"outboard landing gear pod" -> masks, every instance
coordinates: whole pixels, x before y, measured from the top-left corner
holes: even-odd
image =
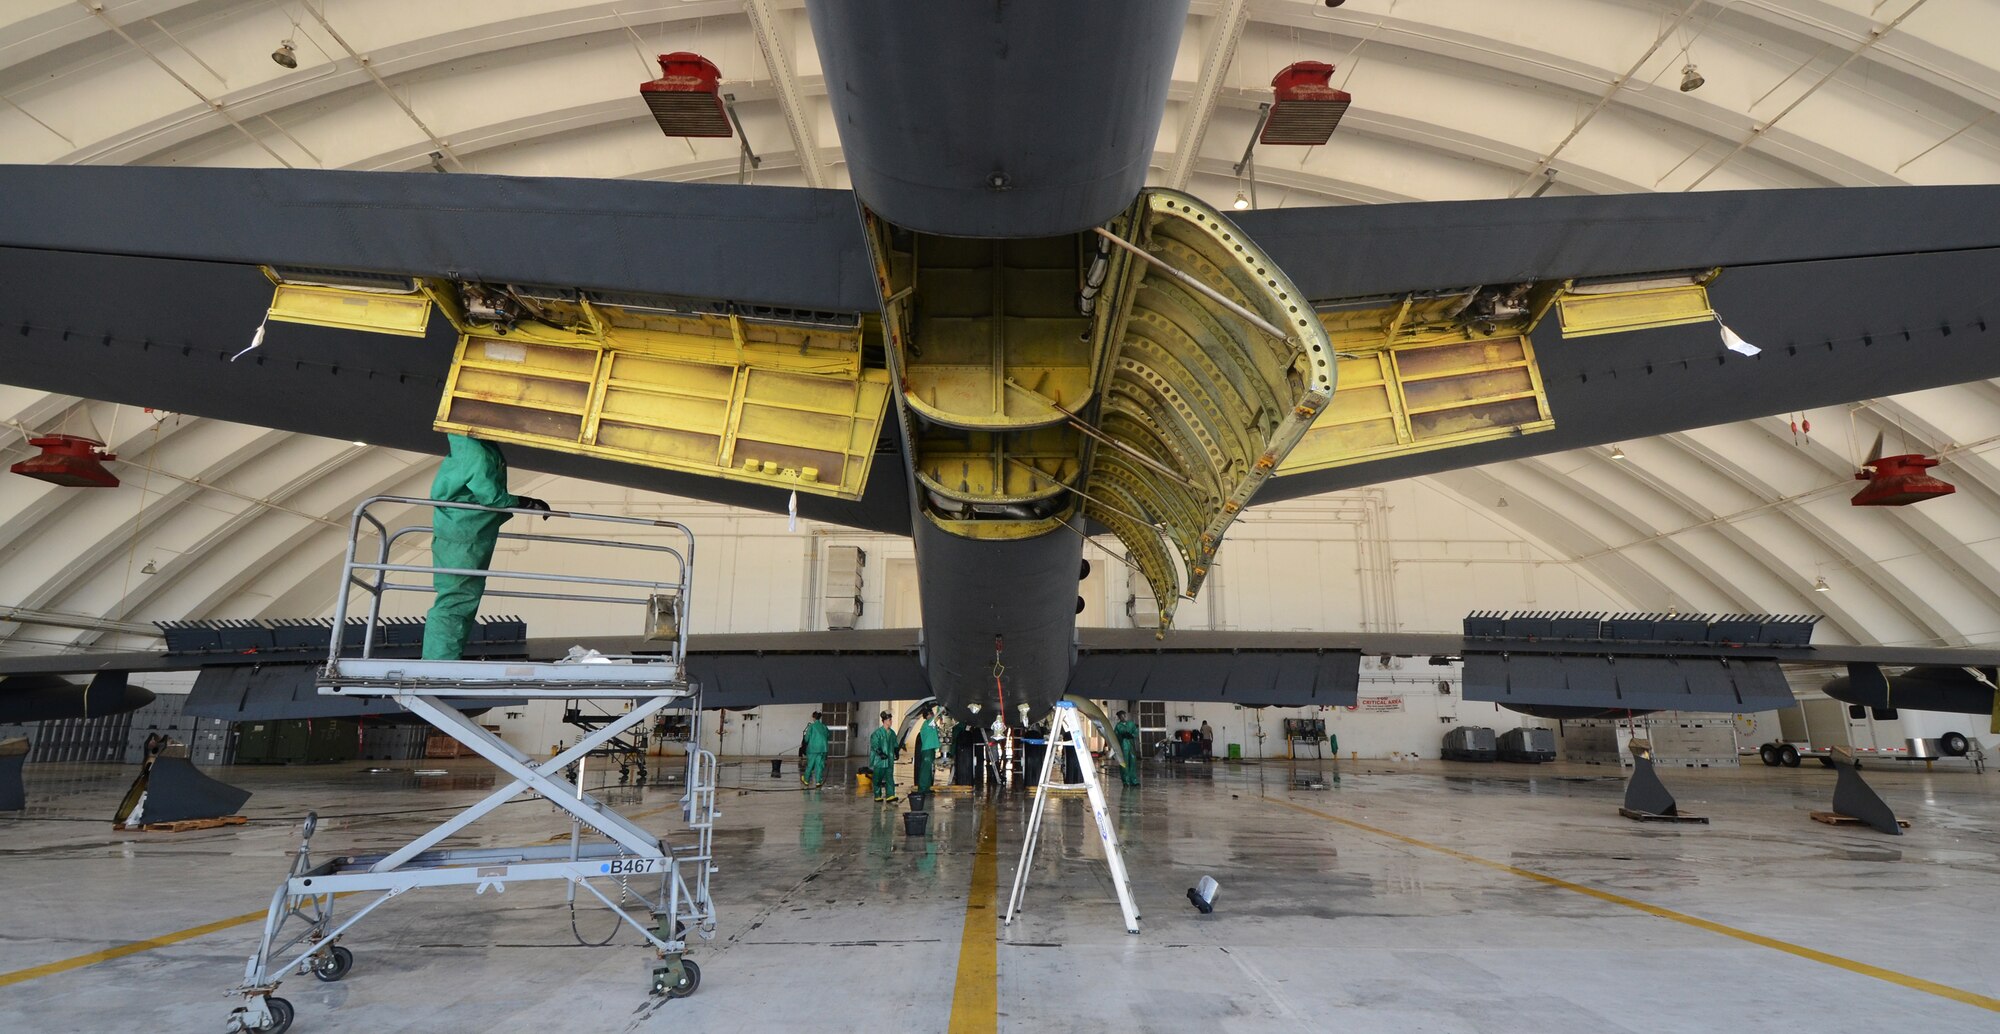
[[[1830,752],[1827,760],[1837,771],[1837,780],[1832,803],[1832,811],[1814,811],[1809,814],[1814,820],[1831,825],[1862,823],[1888,835],[1898,835],[1910,824],[1896,817],[1892,810],[1866,783],[1861,776],[1851,748],[1837,745]]]
[[[1708,817],[1683,814],[1678,810],[1677,802],[1658,777],[1651,756],[1650,740],[1634,738],[1628,744],[1635,765],[1627,785],[1624,804],[1619,810],[1620,814],[1633,820],[1681,822],[1708,824]]]

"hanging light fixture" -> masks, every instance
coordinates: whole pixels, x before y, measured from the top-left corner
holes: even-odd
[[[1829,593],[1832,589],[1823,576],[1818,576],[1813,587],[1813,591],[1821,593]]]
[[[1685,93],[1693,91],[1704,85],[1705,79],[1698,71],[1694,63],[1689,63],[1684,67],[1680,90]]]
[[[1626,455],[1619,445],[1614,444],[1608,457],[1614,461],[1622,461],[1626,459]]]
[[[1240,190],[1237,193],[1233,202],[1233,208],[1237,210],[1247,210],[1250,206],[1250,202],[1244,191]]]
[[[1496,508],[1506,508],[1510,505],[1507,499],[1504,495],[1499,497],[1496,503]]]
[[[279,65],[288,69],[295,69],[298,65],[293,40],[285,39],[270,55],[272,60]]]

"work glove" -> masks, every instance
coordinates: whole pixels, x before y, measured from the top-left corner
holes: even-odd
[[[544,516],[540,519],[547,520],[547,515],[551,509],[550,505],[545,501],[537,498],[521,496],[517,496],[517,508],[530,510],[541,511]]]

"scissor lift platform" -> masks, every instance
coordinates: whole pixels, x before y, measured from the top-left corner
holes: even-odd
[[[397,696],[420,694],[461,699],[487,697],[515,698],[540,696],[561,699],[631,698],[637,688],[680,685],[680,666],[665,656],[635,655],[588,661],[470,660],[444,661],[364,657],[331,659],[321,672],[321,691],[330,695]]]
[[[291,872],[272,897],[259,946],[235,992],[245,1000],[230,1016],[231,1031],[282,1034],[293,1023],[293,1006],[273,994],[285,974],[309,973],[321,981],[341,981],[353,967],[353,952],[338,942],[361,919],[400,894],[423,887],[471,886],[479,895],[525,881],[560,880],[568,884],[572,908],[577,886],[594,896],[656,951],[650,991],[683,998],[699,986],[699,966],[684,957],[689,932],[712,938],[716,921],[710,891],[717,759],[699,747],[699,691],[685,679],[686,633],[679,620],[679,603],[689,596],[694,542],[687,528],[674,522],[555,511],[547,516],[671,529],[684,537],[684,547],[533,534],[502,536],[664,554],[675,563],[674,578],[660,581],[496,570],[463,570],[388,563],[392,543],[430,529],[416,526],[391,532],[370,510],[387,505],[487,510],[492,508],[397,497],[376,497],[357,506],[342,585],[366,591],[372,600],[357,656],[342,656],[349,592],[338,599],[331,645],[318,682],[321,694],[389,699],[476,752],[512,777],[482,799],[392,852],[311,860],[316,817],[308,814]],[[395,659],[372,656],[384,593],[397,590],[430,592],[428,585],[392,581],[395,573],[446,574],[593,585],[588,593],[488,591],[486,595],[643,606],[662,653],[627,657],[587,657],[560,661]],[[692,843],[673,845],[594,798],[562,772],[669,707],[688,710],[687,775],[680,811]],[[454,703],[496,699],[625,701],[630,705],[551,758],[537,762],[458,710]],[[440,844],[525,791],[539,795],[570,814],[573,826],[569,844],[483,848],[443,848]],[[337,895],[375,894],[351,913],[335,920]],[[357,560],[361,538],[372,527],[379,545],[374,562]],[[596,884],[615,880],[616,901]],[[585,833],[601,835],[610,842],[584,842]]]

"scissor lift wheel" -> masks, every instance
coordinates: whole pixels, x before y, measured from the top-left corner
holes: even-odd
[[[253,1001],[232,1011],[230,1034],[283,1034],[290,1029],[295,1017],[293,1006],[286,999],[274,996],[264,996],[262,1016],[256,1016],[257,1010]]]
[[[700,982],[700,967],[692,960],[668,960],[668,964],[654,970],[652,994],[672,999],[688,997],[696,991]]]
[[[311,971],[313,976],[323,982],[338,982],[346,976],[353,966],[354,956],[350,950],[342,946],[335,945],[311,962]]]

